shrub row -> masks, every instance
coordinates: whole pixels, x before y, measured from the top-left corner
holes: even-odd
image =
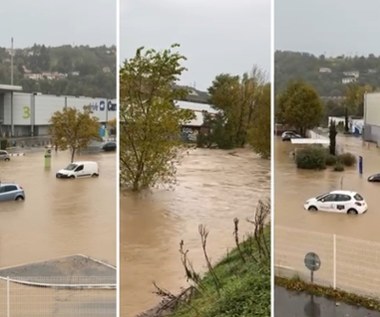
[[[305,169],[324,169],[328,166],[335,166],[333,170],[339,171],[343,171],[345,166],[350,167],[355,165],[357,160],[355,156],[351,153],[344,153],[337,156],[332,155],[325,149],[319,146],[309,146],[304,148],[297,151],[296,156],[296,163],[298,168]]]

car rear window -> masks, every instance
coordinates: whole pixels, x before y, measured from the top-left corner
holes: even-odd
[[[355,199],[355,200],[359,201],[363,201],[364,199],[361,195],[357,193],[357,195],[356,193],[354,197]]]

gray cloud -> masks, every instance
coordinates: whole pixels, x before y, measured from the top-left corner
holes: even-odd
[[[334,56],[343,54],[348,55],[367,55],[371,53],[378,55],[380,54],[380,45],[378,40],[379,28],[380,25],[379,20],[380,2],[376,0],[366,0],[362,1],[350,0],[311,0],[307,1],[301,0],[275,0],[275,45],[276,49],[310,52],[317,55],[321,54],[325,54],[329,56]]]
[[[120,34],[120,47],[121,61],[133,56],[137,48],[142,46],[159,50],[167,48],[174,43],[180,43],[180,52],[188,58],[185,64],[188,70],[181,78],[181,84],[191,85],[195,83],[197,88],[205,90],[209,87],[216,75],[222,73],[241,74],[251,70],[255,64],[268,73],[270,69],[270,0],[209,1],[195,0],[163,0],[159,1],[151,0],[122,0],[120,6],[121,12],[120,23],[121,27]]]
[[[98,46],[99,45],[116,45],[116,1],[104,0],[32,0],[11,0],[2,2],[0,9],[0,27],[2,31],[2,36],[0,40],[0,46],[9,47],[11,38],[13,35],[15,47],[22,48],[31,46],[35,43],[42,44],[49,46],[57,46],[65,44]]]

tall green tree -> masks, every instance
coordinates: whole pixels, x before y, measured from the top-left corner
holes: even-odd
[[[289,83],[285,91],[280,94],[277,101],[277,112],[276,116],[279,123],[286,124],[298,130],[299,133],[304,136],[308,128],[309,130],[319,125],[323,116],[323,106],[318,95],[312,86],[309,85],[302,81],[295,81]]]
[[[52,136],[53,143],[61,150],[71,149],[71,161],[73,163],[76,152],[81,149],[86,148],[91,140],[95,139],[99,139],[99,125],[97,117],[91,117],[91,112],[88,110],[80,111],[75,108],[68,107],[63,109],[63,111],[58,111],[54,113],[50,120],[51,125],[50,132]]]
[[[329,150],[330,154],[335,156],[336,154],[336,137],[337,133],[336,124],[334,120],[333,119],[330,123],[329,132],[329,137],[330,141]]]
[[[260,154],[264,158],[269,158],[271,151],[271,89],[270,84],[266,84],[259,89],[258,94],[253,113],[253,122],[251,127],[248,132],[248,141],[251,145],[256,153]]]
[[[121,104],[120,115],[120,156],[121,182],[135,191],[162,183],[169,183],[175,180],[175,167],[174,162],[178,155],[178,147],[180,143],[180,130],[181,124],[191,119],[194,114],[190,111],[180,109],[175,105],[174,101],[185,96],[187,91],[180,89],[175,89],[175,84],[185,69],[181,64],[186,58],[174,50],[179,46],[175,44],[168,49],[158,52],[152,49],[146,50],[139,48],[133,58],[125,61],[120,71],[120,99]]]
[[[229,74],[221,74],[217,76],[208,90],[211,96],[210,101],[215,109],[219,110],[222,114],[224,118],[224,131],[220,131],[219,136],[223,136],[219,145],[221,148],[243,147],[247,142],[248,130],[252,127],[254,110],[256,104],[259,97],[259,92],[262,88],[264,75],[259,69],[255,67],[250,74],[246,73],[241,76],[233,76]]]

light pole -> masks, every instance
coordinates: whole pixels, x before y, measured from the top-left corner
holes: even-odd
[[[13,54],[14,56],[13,49],[13,36],[11,39],[11,85],[13,85]]]

